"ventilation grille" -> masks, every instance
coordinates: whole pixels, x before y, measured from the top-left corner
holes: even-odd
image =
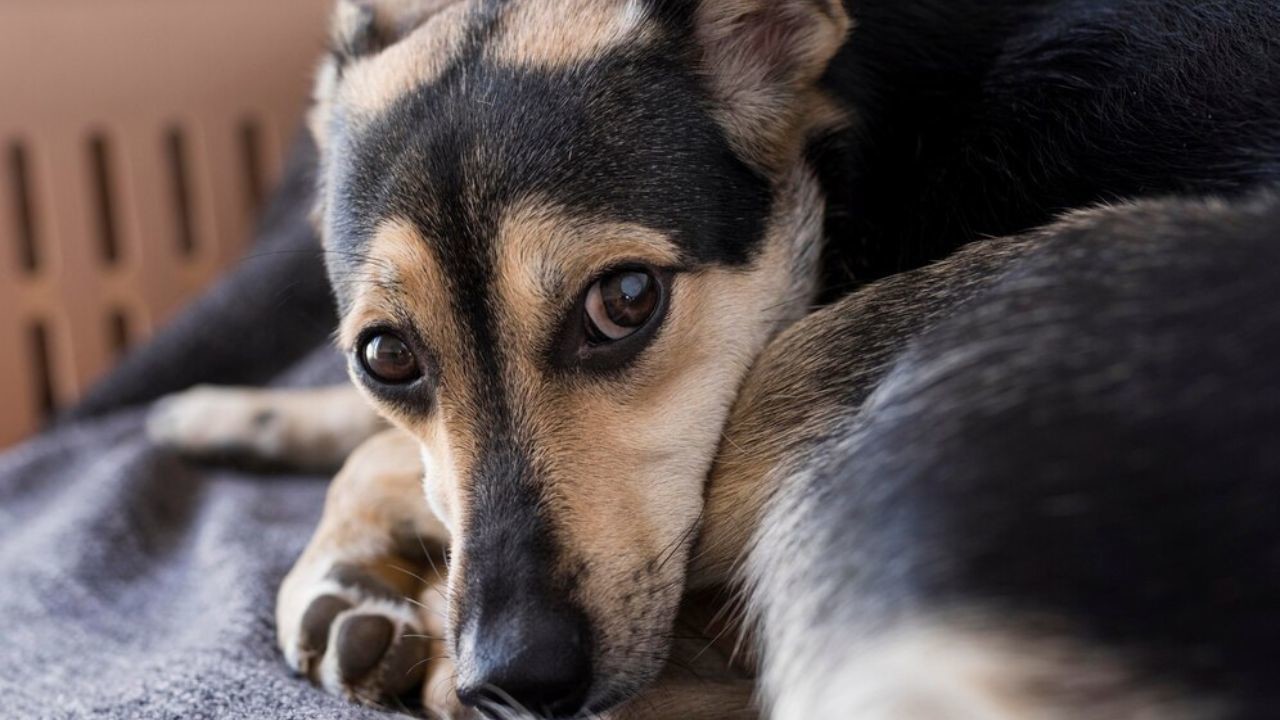
[[[284,141],[298,124],[313,62],[320,50],[329,0],[166,0],[5,0],[0,11],[0,211],[0,398],[0,445],[10,444],[34,431],[56,410],[73,402],[132,346],[142,341],[243,253],[253,222],[280,170]]]

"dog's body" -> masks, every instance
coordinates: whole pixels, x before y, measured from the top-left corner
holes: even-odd
[[[290,663],[333,691],[376,700],[426,684],[428,707],[461,713],[465,704],[567,716],[583,710],[677,717],[737,717],[750,712],[750,675],[721,654],[691,653],[712,682],[683,688],[671,637],[678,602],[688,592],[740,586],[758,652],[763,706],[779,717],[1258,717],[1275,704],[1266,681],[1280,663],[1280,633],[1267,611],[1280,596],[1280,538],[1267,522],[1280,472],[1280,385],[1271,360],[1280,348],[1280,202],[1265,189],[1280,181],[1280,12],[1268,2],[894,2],[583,0],[563,4],[420,1],[339,10],[338,53],[322,71],[315,127],[325,155],[321,217],[356,380],[396,428],[357,452],[334,485],[321,529],[280,592],[279,635]],[[372,415],[347,409],[314,434],[316,411],[305,398],[227,392],[178,398],[155,417],[155,431],[192,450],[244,445],[282,461],[330,459],[377,425]],[[221,433],[191,419],[226,412],[246,420]],[[430,573],[444,544],[453,546],[448,579]],[[251,447],[262,426],[285,428],[268,447]],[[1190,198],[1131,202],[1176,193]]]

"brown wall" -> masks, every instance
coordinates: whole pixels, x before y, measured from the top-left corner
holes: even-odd
[[[129,346],[142,340],[242,253],[255,212],[279,173],[284,145],[298,124],[315,60],[323,50],[325,21],[331,0],[3,0],[0,4],[0,447],[30,434],[53,408],[70,403]]]

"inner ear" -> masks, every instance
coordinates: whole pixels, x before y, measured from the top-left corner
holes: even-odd
[[[338,0],[331,31],[334,53],[342,61],[357,58],[380,52],[406,36],[439,11],[462,0]]]
[[[799,118],[813,110],[804,104],[849,33],[851,23],[841,0],[698,0],[694,29],[703,57],[703,72],[708,76],[731,134],[743,150],[758,161],[776,155],[787,131]]]

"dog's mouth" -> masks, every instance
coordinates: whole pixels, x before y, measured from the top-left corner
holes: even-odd
[[[656,679],[663,669],[670,653],[675,617],[680,605],[682,580],[671,573],[661,581],[600,583],[602,590],[570,589],[531,574],[515,579],[521,587],[513,586],[511,577],[491,579],[482,586],[465,577],[460,583],[453,638],[458,670],[458,698],[466,705],[496,718],[515,714],[549,718],[593,717],[622,705]],[[591,609],[572,598],[590,596]]]
[[[459,641],[460,674],[458,696],[464,704],[487,716],[502,717],[513,712],[544,718],[592,717],[612,710],[625,703],[656,677],[662,666],[657,656],[667,654],[657,646],[670,634],[652,630],[644,630],[654,648],[647,662],[628,658],[621,660],[598,656],[594,639],[579,637],[579,632],[572,628],[570,618],[552,614],[538,619],[536,626],[526,626],[526,620],[514,620],[499,632],[470,639],[465,631]],[[650,670],[644,666],[650,664],[658,666]]]
[[[572,717],[578,715],[586,705],[593,682],[593,643],[588,622],[581,612],[568,603],[505,597],[478,605],[461,627],[456,641],[460,659],[458,696],[464,704],[478,709],[503,708],[533,713],[541,717]]]

